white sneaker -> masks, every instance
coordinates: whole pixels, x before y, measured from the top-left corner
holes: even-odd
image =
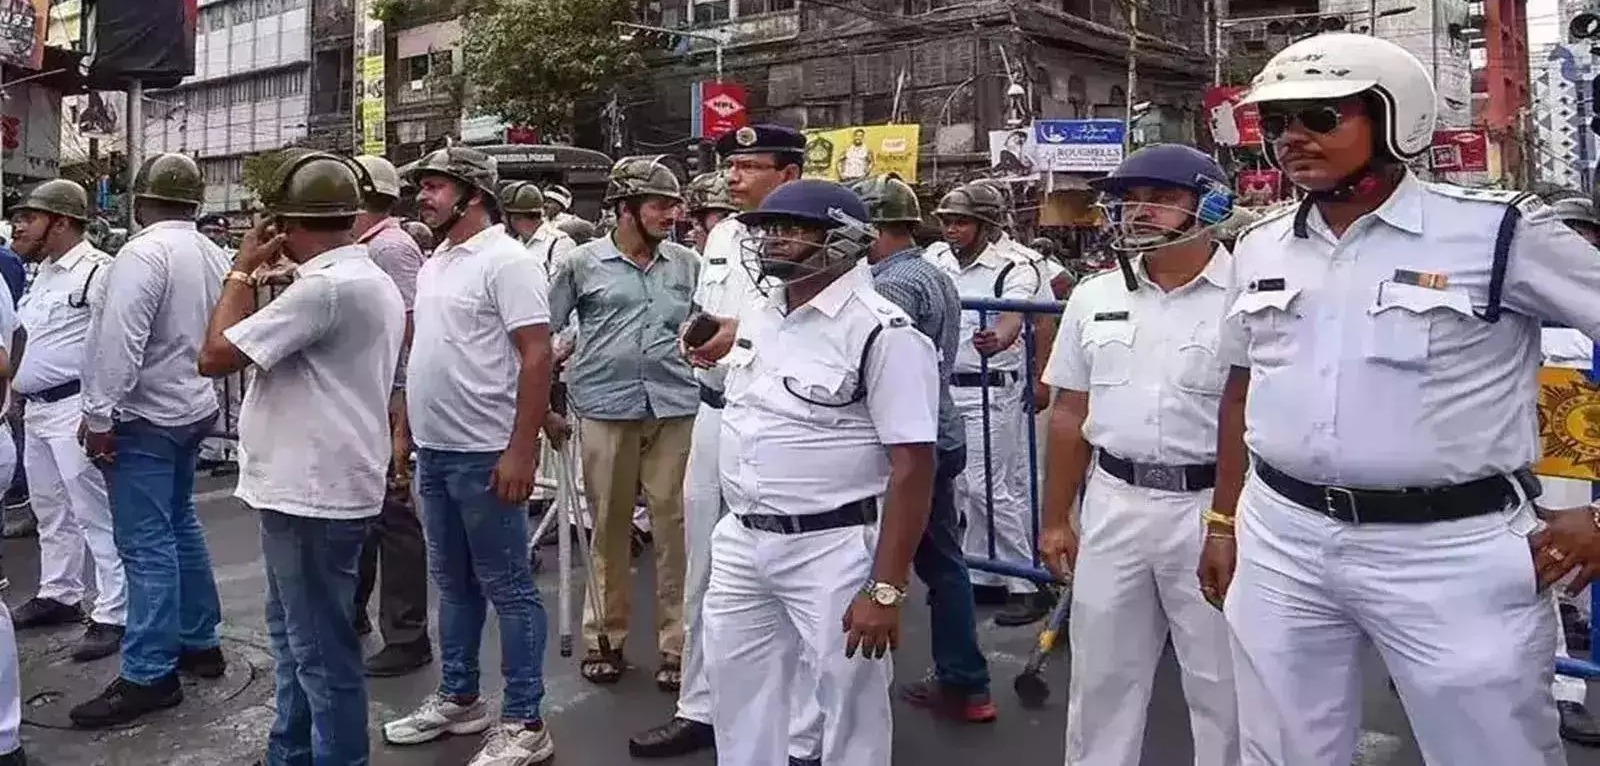
[[[544,726],[536,730],[530,729],[520,722],[502,722],[489,731],[482,748],[473,758],[467,766],[534,766],[551,758],[555,751],[553,740]]]
[[[459,705],[440,693],[436,692],[425,699],[417,710],[401,718],[383,725],[383,738],[388,744],[403,745],[421,744],[432,741],[446,734],[466,735],[484,732],[495,720],[481,697],[469,705]]]

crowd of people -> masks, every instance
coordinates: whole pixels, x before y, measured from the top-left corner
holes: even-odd
[[[1146,146],[1099,181],[1116,267],[1083,279],[1011,235],[1007,193],[989,181],[961,184],[938,202],[939,243],[918,243],[926,221],[914,188],[890,174],[841,184],[803,178],[805,136],[781,124],[745,126],[718,139],[723,169],[682,182],[658,157],[624,157],[611,169],[602,228],[571,215],[567,189],[501,179],[494,159],[471,147],[443,147],[400,171],[381,157],[288,151],[263,195],[264,210],[231,252],[225,221],[198,216],[205,188],[194,160],[172,153],[145,159],[132,187],[138,229],[112,257],[91,243],[88,195],[71,180],[40,183],[12,210],[14,250],[36,273],[0,297],[0,366],[22,442],[0,434],[0,477],[25,467],[40,548],[39,590],[0,619],[0,766],[23,764],[15,629],[82,623],[74,661],[121,655],[117,677],[70,712],[76,727],[110,728],[183,703],[180,673],[213,680],[226,673],[216,581],[192,493],[207,438],[237,430],[238,499],[259,516],[277,704],[264,764],[369,762],[367,677],[412,673],[440,658],[440,685],[411,711],[379,724],[385,742],[410,747],[450,735],[485,734],[471,766],[542,764],[557,750],[543,711],[548,617],[529,562],[530,511],[556,454],[576,455],[592,547],[579,674],[598,685],[626,675],[633,565],[644,523],[654,558],[654,685],[678,698],[672,718],[629,739],[634,758],[672,757],[714,747],[724,765],[889,766],[893,749],[892,695],[947,719],[978,724],[997,719],[975,606],[994,603],[999,625],[1028,625],[1071,598],[1067,764],[1117,766],[1139,763],[1155,665],[1170,635],[1184,682],[1197,765],[1347,766],[1357,745],[1361,645],[1376,645],[1431,764],[1564,764],[1561,738],[1600,743],[1583,701],[1551,682],[1562,633],[1550,586],[1577,591],[1600,571],[1600,513],[1580,488],[1537,482],[1533,370],[1547,357],[1578,365],[1600,328],[1600,219],[1588,199],[1542,207],[1525,196],[1422,182],[1406,167],[1432,136],[1435,90],[1415,57],[1375,37],[1327,33],[1274,56],[1247,97],[1261,109],[1266,154],[1304,193],[1302,201],[1237,232],[1235,195],[1216,160],[1188,146]],[[911,572],[927,586],[934,666],[927,676],[890,688]],[[495,711],[480,684],[480,647],[491,606],[497,620],[504,690]],[[1022,433],[1049,413],[1042,485],[1036,484]],[[1022,566],[969,569],[969,558],[1024,564],[1037,552],[1054,577],[1020,577]],[[383,649],[362,656],[375,591]],[[1541,334],[1541,322],[1565,324],[1574,338]],[[976,299],[1005,302],[995,311],[962,310]],[[416,220],[394,215],[413,196]]]

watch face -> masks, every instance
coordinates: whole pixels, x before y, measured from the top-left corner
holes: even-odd
[[[883,606],[893,606],[899,603],[900,599],[900,595],[899,590],[888,584],[880,583],[874,585],[871,590],[871,597],[874,602]]]

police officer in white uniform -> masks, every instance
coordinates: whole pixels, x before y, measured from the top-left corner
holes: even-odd
[[[22,706],[20,674],[16,641],[10,611],[0,607],[0,766],[26,766],[26,756],[21,745],[20,734]],[[6,382],[11,377],[13,368],[10,357],[13,334],[18,324],[10,298],[10,289],[0,282],[0,382]],[[10,425],[0,417],[0,484],[8,481],[14,474],[17,464],[17,457],[11,437]],[[10,403],[5,392],[0,392],[0,416],[2,416]]]
[[[1245,100],[1260,106],[1266,156],[1308,195],[1304,202],[1253,227],[1236,244],[1234,292],[1218,349],[1230,369],[1219,414],[1218,481],[1199,573],[1204,593],[1223,608],[1232,630],[1243,762],[1249,766],[1347,766],[1354,756],[1361,713],[1361,647],[1375,645],[1397,686],[1425,761],[1433,764],[1551,766],[1565,763],[1550,686],[1555,635],[1547,586],[1579,566],[1578,587],[1600,570],[1600,514],[1587,509],[1534,516],[1529,467],[1538,456],[1535,377],[1541,319],[1600,336],[1600,262],[1583,239],[1521,195],[1423,183],[1403,163],[1427,151],[1434,130],[1436,94],[1427,72],[1413,56],[1393,43],[1365,35],[1328,33],[1293,44],[1269,61]]]
[[[1560,733],[1564,740],[1592,747],[1600,746],[1600,723],[1586,707],[1587,685],[1585,679],[1557,674],[1552,687],[1560,718]],[[1589,369],[1593,362],[1594,343],[1578,331],[1568,328],[1549,327],[1541,330],[1541,345],[1546,366]],[[1582,236],[1592,245],[1600,248],[1600,216],[1592,200],[1584,196],[1570,195],[1550,200],[1551,214]],[[1548,508],[1564,508],[1580,506],[1592,501],[1594,487],[1592,482],[1552,477],[1540,477],[1543,490],[1539,500],[1541,506]],[[1586,614],[1589,610],[1589,595],[1587,591],[1562,599],[1578,612]],[[1569,658],[1565,631],[1558,628],[1556,658]],[[1559,605],[1555,613],[1558,624],[1562,621]]]
[[[966,524],[966,555],[1020,566],[1033,561],[1031,503],[1027,488],[1028,468],[1022,409],[1022,392],[1031,389],[1032,371],[1023,368],[1022,324],[1029,318],[1017,313],[990,314],[981,328],[978,311],[962,311],[961,340],[950,381],[952,397],[966,424],[969,455],[965,470],[956,483],[957,503]],[[947,247],[931,248],[923,255],[951,275],[962,298],[1036,300],[1044,283],[1038,270],[1013,242],[1001,243],[1006,212],[1003,194],[991,184],[982,181],[966,184],[946,194],[934,212],[943,225]],[[1010,603],[994,617],[998,625],[1022,625],[1041,618],[1051,607],[1049,596],[1028,580],[972,569],[975,600],[980,604]]]
[[[630,738],[630,754],[640,758],[675,757],[713,746],[712,687],[706,673],[702,623],[703,599],[710,575],[712,531],[726,510],[719,468],[719,450],[727,366],[716,361],[730,349],[736,334],[736,322],[728,322],[725,332],[689,353],[700,384],[700,405],[694,425],[684,487],[687,572],[685,582],[683,677],[676,711],[672,720]],[[806,141],[802,132],[786,126],[758,124],[727,133],[718,142],[717,151],[727,164],[727,190],[732,202],[745,210],[755,210],[774,189],[801,176]],[[765,302],[752,274],[743,264],[744,243],[751,235],[748,225],[732,215],[712,226],[702,250],[702,265],[694,298],[696,309],[710,317],[733,320]],[[790,756],[801,764],[816,757],[820,748],[821,722],[813,695],[808,691],[795,694]],[[815,685],[808,680],[797,680],[796,687]],[[802,668],[802,679],[811,678]]]
[[[1226,622],[1205,600],[1194,577],[1204,534],[1201,522],[1215,481],[1216,413],[1226,369],[1216,356],[1220,321],[1230,286],[1231,258],[1212,238],[1209,229],[1229,217],[1233,203],[1227,176],[1213,158],[1186,146],[1165,143],[1135,151],[1109,176],[1091,183],[1105,195],[1114,249],[1131,254],[1132,287],[1111,271],[1083,281],[1069,299],[1044,378],[1058,392],[1052,411],[1041,555],[1048,567],[1073,581],[1070,632],[1073,671],[1069,687],[1066,762],[1078,766],[1138,766],[1155,668],[1170,632],[1190,709],[1196,766],[1235,766],[1239,761],[1237,714]],[[1087,472],[1088,476],[1077,533],[1071,511]]]
[[[903,311],[873,290],[868,266],[857,262],[874,237],[865,205],[851,191],[831,182],[801,180],[782,185],[742,219],[760,232],[747,246],[746,264],[784,285],[739,318],[737,346],[722,360],[729,367],[719,460],[727,512],[712,535],[712,570],[703,615],[719,764],[782,764],[787,751],[797,661],[809,654],[820,679],[816,689],[824,720],[821,762],[833,766],[888,766],[892,758],[888,652],[897,644],[899,614],[909,567],[926,522],[931,495],[939,391],[936,352],[930,340],[915,329]]]
[[[547,275],[555,274],[556,266],[578,245],[570,236],[555,226],[547,225],[545,221],[546,197],[535,184],[525,181],[511,181],[501,187],[500,194],[508,228],[516,237],[524,242],[530,251],[545,269]]]
[[[82,418],[81,377],[92,316],[103,298],[110,258],[87,242],[88,196],[83,188],[70,180],[60,179],[40,183],[12,211],[16,253],[39,266],[35,279],[16,310],[28,340],[11,386],[26,403],[24,414],[25,444],[22,457],[30,482],[33,509],[39,520],[41,582],[36,596],[14,610],[13,618],[18,629],[80,621],[85,616],[79,602],[85,595],[86,549],[92,560],[97,595],[86,632],[74,658],[89,661],[116,651],[122,637],[126,603],[124,571],[114,538],[105,478],[77,440]]]

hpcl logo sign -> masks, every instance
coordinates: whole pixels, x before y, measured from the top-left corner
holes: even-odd
[[[700,84],[700,95],[699,114],[703,138],[713,140],[748,124],[747,100],[745,88],[741,84],[726,82],[722,83],[706,82]]]

